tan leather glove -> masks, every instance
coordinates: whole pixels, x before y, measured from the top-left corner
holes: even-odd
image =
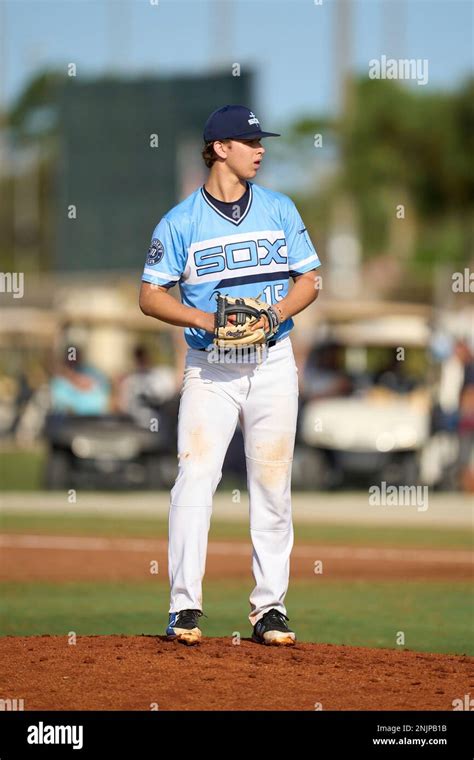
[[[277,309],[258,298],[223,296],[218,290],[217,295],[217,308],[215,316],[214,344],[219,347],[235,347],[253,345],[262,345],[268,342],[277,331],[281,322],[281,318]],[[253,330],[249,328],[260,320],[262,316],[266,316],[270,328],[266,331],[263,327]],[[235,319],[229,325],[228,317],[235,314]]]

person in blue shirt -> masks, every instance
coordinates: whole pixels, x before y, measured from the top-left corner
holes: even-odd
[[[53,412],[80,415],[104,415],[110,410],[110,384],[105,375],[98,370],[84,362],[81,350],[75,349],[75,359],[69,359],[69,349],[65,349],[62,361],[55,374],[50,381],[50,388],[51,408]]]
[[[298,210],[291,198],[253,183],[266,153],[261,139],[279,134],[262,131],[257,116],[243,105],[225,105],[212,113],[205,124],[203,158],[210,171],[205,184],[164,215],[153,231],[143,272],[139,304],[144,314],[184,328],[187,351],[178,422],[178,474],[171,492],[169,519],[169,571],[171,591],[167,636],[191,645],[202,640],[198,619],[203,613],[202,589],[213,496],[222,475],[222,463],[238,422],[243,432],[250,508],[250,529],[253,547],[252,570],[256,584],[249,598],[253,641],[266,645],[293,645],[297,635],[289,628],[284,599],[289,585],[289,561],[294,539],[291,512],[291,470],[298,409],[298,376],[290,336],[294,317],[319,296],[315,271],[321,264]],[[282,322],[266,349],[264,361],[211,360],[214,326],[215,298],[217,290],[232,296],[260,297],[278,310]],[[181,303],[167,292],[178,283]],[[265,316],[257,325],[268,327]]]

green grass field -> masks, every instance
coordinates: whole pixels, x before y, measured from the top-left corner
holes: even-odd
[[[296,579],[292,581],[285,601],[290,619],[300,641],[322,642],[355,646],[401,648],[396,641],[397,632],[404,631],[406,648],[419,651],[474,655],[473,630],[474,595],[472,585],[466,582],[419,582],[327,580],[315,576],[314,581]],[[107,634],[162,634],[167,620],[168,602],[167,578],[127,583],[110,582],[18,583],[8,582],[1,584],[0,635],[66,634],[74,630],[78,635]],[[400,529],[342,525],[300,525],[295,525],[296,541],[359,546],[398,546],[467,549],[471,541],[468,531],[425,529]],[[1,532],[134,537],[165,537],[167,529],[166,520],[125,517],[115,518],[97,516],[4,514],[0,519]],[[236,630],[244,637],[251,635],[248,597],[253,584],[229,580],[205,580],[203,631],[210,636],[232,636]],[[244,523],[212,522],[211,539],[248,539],[248,525]]]
[[[398,630],[405,633],[405,648],[417,651],[474,654],[472,638],[472,588],[467,584],[430,583],[356,582],[337,581],[320,584],[297,580],[292,582],[286,600],[291,624],[297,632],[299,640],[370,647],[398,648],[396,637]],[[113,634],[163,634],[168,611],[168,586],[164,581],[129,583],[66,583],[62,584],[2,583],[2,609],[0,635],[37,635],[46,633],[60,635],[73,631],[78,635]],[[252,589],[234,581],[223,580],[204,582],[205,616],[202,620],[203,631],[210,636],[232,636],[237,630],[244,638],[252,634],[248,618],[248,595]]]
[[[4,491],[38,491],[42,486],[43,476],[46,459],[46,449],[43,445],[30,450],[19,450],[13,447],[11,450],[3,448],[0,453],[0,480]]]
[[[424,527],[408,528],[356,525],[295,523],[295,540],[301,543],[312,543],[363,546],[392,546],[428,548],[449,548],[468,549],[472,548],[472,537],[469,531],[464,529]],[[158,538],[167,536],[167,520],[128,516],[109,517],[84,514],[52,514],[2,513],[0,517],[0,528],[1,532],[22,533],[37,533],[53,535],[65,535]],[[210,539],[249,539],[248,523],[211,520]]]

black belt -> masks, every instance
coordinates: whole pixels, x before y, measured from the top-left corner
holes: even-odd
[[[277,339],[273,339],[264,344],[249,344],[245,347],[254,347],[257,345],[265,345],[269,348],[273,346],[277,343]],[[245,346],[239,346],[235,347],[233,346],[228,346],[228,347],[219,350],[235,350],[235,348],[242,348]],[[207,353],[208,349],[206,348],[202,348],[200,349],[196,349],[200,351],[206,351]]]

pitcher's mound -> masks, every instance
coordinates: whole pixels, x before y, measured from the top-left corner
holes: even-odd
[[[431,654],[383,649],[369,649],[317,643],[298,643],[292,648],[265,647],[243,638],[238,644],[236,638],[204,638],[200,645],[192,647],[168,640],[163,636],[114,636],[78,636],[75,643],[66,636],[3,637],[0,641],[0,659],[2,663],[1,696],[12,695],[24,699],[24,710],[316,710],[453,710],[453,700],[461,700],[474,689],[473,658],[465,656]]]

